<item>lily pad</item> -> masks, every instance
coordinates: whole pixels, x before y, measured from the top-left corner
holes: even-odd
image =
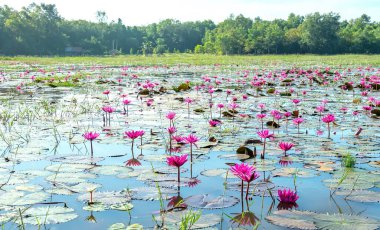
[[[47,224],[55,224],[64,223],[72,220],[78,217],[78,216],[74,211],[74,209],[57,206],[51,206],[49,207],[34,207],[27,209],[23,212],[22,213],[23,217],[22,219],[23,223],[28,224],[36,225]],[[21,222],[20,218],[18,218],[14,221],[19,224],[21,223]]]
[[[207,194],[203,194],[201,195],[197,195],[191,196],[186,198],[184,202],[189,206],[196,208],[207,209],[217,209],[230,207],[235,205],[240,201],[238,198],[231,196],[222,196],[212,197]]]

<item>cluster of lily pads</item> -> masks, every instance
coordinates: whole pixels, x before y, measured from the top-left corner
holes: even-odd
[[[380,133],[380,69],[372,67],[268,66],[155,66],[151,67],[86,65],[44,66],[15,64],[4,67],[0,73],[0,149],[2,153],[0,161],[0,223],[7,228],[26,228],[30,225],[52,225],[64,229],[74,225],[87,227],[92,224],[111,229],[194,229],[198,228],[217,229],[238,228],[242,229],[282,227],[300,229],[376,229],[380,227],[376,214],[379,210],[380,194]],[[317,209],[307,202],[313,199],[331,203]],[[350,209],[341,209],[346,204]]]

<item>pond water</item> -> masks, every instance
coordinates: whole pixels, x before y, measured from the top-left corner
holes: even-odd
[[[4,66],[0,74],[0,153],[0,221],[5,229],[185,229],[190,228],[221,229],[377,229],[380,225],[380,147],[380,69],[371,67],[345,66],[328,67],[312,66],[200,66],[180,65],[176,66],[130,67],[70,65],[59,66],[17,65]],[[246,200],[247,182],[241,194],[241,179],[232,173],[230,167],[243,162],[254,167],[259,177],[250,183],[249,193]],[[188,160],[180,168],[180,185],[177,180],[177,168],[167,164],[167,157],[188,154]],[[277,192],[286,188],[293,191],[299,198],[294,202],[281,202]],[[145,133],[132,141],[124,132],[142,129]],[[193,146],[177,136],[188,137],[191,133],[199,138]],[[279,142],[288,142],[294,144],[285,157]],[[100,135],[92,141],[84,139],[84,134],[92,131]],[[271,138],[261,138],[257,133],[267,129]],[[322,118],[331,113],[335,120],[328,123]],[[177,128],[170,139],[168,129],[171,125]],[[113,107],[112,113],[103,112],[105,106]],[[176,113],[172,122],[167,117],[169,112]],[[195,223],[189,224],[190,217],[197,217]],[[298,127],[295,122],[298,118],[303,119]],[[127,99],[131,102],[127,106],[122,102]],[[257,114],[265,114],[261,121]],[[178,144],[173,135],[181,139]],[[209,122],[216,122],[214,128]],[[260,155],[265,151],[264,160]]]

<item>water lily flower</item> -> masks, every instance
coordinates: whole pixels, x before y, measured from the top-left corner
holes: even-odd
[[[190,136],[185,137],[185,139],[186,143],[190,144],[190,150],[191,160],[191,164],[193,163],[192,150],[192,146],[195,145],[196,147],[196,141],[197,143],[200,139],[196,136],[192,134],[188,135]]]
[[[242,181],[241,194],[243,194],[243,189],[244,185],[243,183],[244,181],[248,183],[246,194],[246,199],[248,199],[249,189],[250,182],[251,182],[256,179],[260,176],[256,171],[256,168],[253,166],[243,163],[239,164],[235,164],[235,165],[230,167],[231,172],[236,176],[240,178]]]
[[[100,134],[95,132],[87,132],[83,134],[83,136],[85,139],[90,141],[91,149],[91,157],[93,157],[93,146],[92,141],[99,137]]]
[[[269,138],[274,138],[274,134],[272,134],[268,131],[270,130],[263,130],[256,133],[259,135],[263,140],[264,138],[263,147],[263,151],[261,155],[261,159],[264,159],[265,155],[266,139]]]
[[[278,192],[278,194],[280,202],[289,203],[296,203],[296,202],[299,198],[299,197],[296,192],[293,191],[289,189],[282,189],[284,190],[279,189]]]
[[[186,154],[179,156],[171,156],[167,157],[167,163],[170,167],[171,166],[177,167],[178,171],[178,187],[180,184],[180,167],[187,162],[188,155]]]
[[[285,157],[288,155],[286,154],[288,150],[290,150],[294,145],[293,143],[287,142],[279,142],[279,146],[281,150],[282,149],[284,152]]]
[[[325,123],[327,123],[328,129],[328,138],[330,138],[330,123],[335,121],[335,116],[332,114],[328,114],[322,118],[322,121]]]

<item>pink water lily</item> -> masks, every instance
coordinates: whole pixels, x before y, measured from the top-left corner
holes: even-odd
[[[293,143],[287,142],[279,142],[279,146],[281,150],[282,149],[284,152],[285,157],[288,155],[286,154],[288,150],[290,150],[294,145]]]
[[[172,166],[177,167],[178,171],[178,188],[180,185],[180,167],[187,162],[188,158],[188,155],[186,154],[179,156],[169,156],[166,161],[169,166]]]
[[[105,117],[103,117],[104,120],[104,124],[107,124],[108,121],[108,125],[110,125],[111,119],[111,113],[113,113],[116,109],[110,106],[105,106],[103,107],[102,108],[102,109],[105,113]]]
[[[193,162],[192,151],[192,147],[193,145],[197,146],[196,143],[197,142],[200,140],[198,137],[192,134],[188,135],[190,136],[185,137],[185,139],[186,143],[190,144],[190,151],[191,161],[191,165]]]
[[[98,138],[100,134],[95,132],[87,132],[83,134],[83,136],[85,139],[90,141],[91,151],[91,157],[93,157],[93,142],[92,144],[93,140],[94,140]]]
[[[293,191],[289,189],[282,189],[284,190],[279,189],[278,192],[278,194],[280,202],[289,203],[296,203],[296,202],[299,198],[299,197],[296,192]]]
[[[94,140],[98,137],[99,137],[100,134],[95,132],[87,132],[83,134],[83,135],[86,140],[90,140],[90,141]]]
[[[263,130],[256,133],[259,135],[263,140],[264,138],[263,146],[263,150],[261,154],[261,159],[264,159],[265,158],[265,154],[266,140],[268,138],[274,138],[274,134],[272,134],[268,131],[270,130]]]
[[[129,105],[132,101],[128,99],[124,99],[126,100],[123,100],[124,109],[124,113],[128,116],[128,107]]]
[[[327,123],[328,129],[328,138],[330,138],[330,123],[335,121],[335,116],[332,114],[328,114],[322,118],[322,121],[325,123]]]
[[[171,111],[172,112],[168,112],[166,115],[166,118],[172,121],[175,117],[176,115],[176,113]]]
[[[124,133],[124,137],[126,137],[132,140],[131,150],[132,152],[132,156],[134,159],[134,140],[137,138],[143,136],[145,132],[142,130],[129,130],[131,131],[127,131]]]
[[[171,126],[167,128],[168,134],[169,132],[169,151],[171,155],[172,149],[172,141],[173,137],[172,139],[173,134],[178,130],[173,126]]]
[[[250,183],[254,180],[258,178],[260,176],[256,171],[255,167],[244,163],[240,163],[242,164],[235,164],[235,165],[230,167],[231,172],[242,180],[241,190],[241,194],[243,197],[244,181],[248,183],[246,194],[246,199],[248,199],[249,189]]]
[[[210,127],[215,127],[219,125],[220,124],[222,123],[219,121],[214,120],[210,120],[209,123]]]
[[[300,124],[304,122],[304,119],[300,117],[298,117],[294,119],[293,118],[293,122],[296,126],[297,124],[298,133],[300,133],[299,128],[300,128]]]
[[[185,99],[184,98],[184,102],[187,103],[188,116],[188,120],[190,117],[190,105],[193,101],[194,100],[188,97]]]

